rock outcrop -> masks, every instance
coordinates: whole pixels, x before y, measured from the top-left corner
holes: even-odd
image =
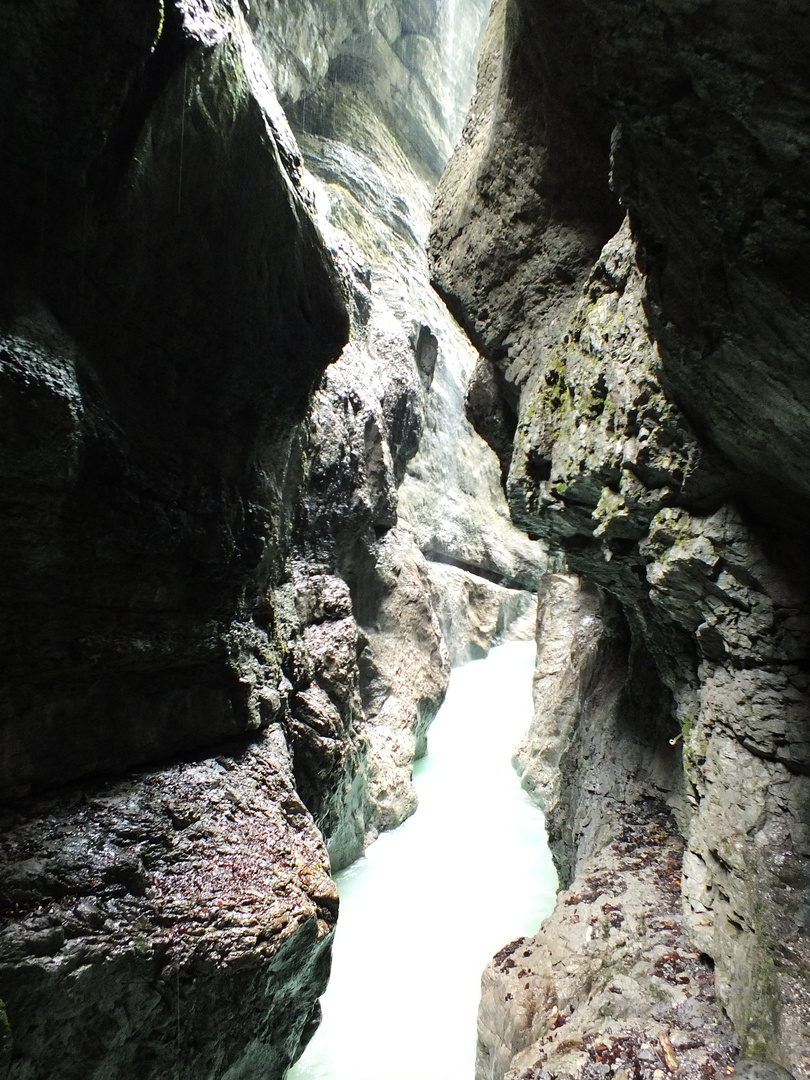
[[[294,788],[285,654],[271,597],[287,573],[293,510],[302,475],[302,426],[313,385],[348,340],[347,287],[316,226],[295,144],[238,8],[213,5],[112,4],[102,12],[43,2],[2,11],[3,134],[8,160],[0,182],[4,204],[1,359],[3,528],[1,762],[4,797],[77,785],[3,810],[1,997],[4,1002],[3,1076],[55,1076],[277,1075],[297,1053],[325,982],[336,902],[323,843]],[[97,778],[148,764],[151,771],[106,782]]]
[[[248,746],[225,748],[217,757],[153,771],[29,804],[25,801],[3,812],[3,880],[2,981],[9,1031],[3,1075],[48,1077],[59,1080],[86,1075],[89,1062],[96,1076],[164,1076],[167,1060],[177,1077],[282,1075],[318,1010],[317,999],[327,978],[338,898],[320,837],[298,796],[282,730],[276,726]]]
[[[433,185],[457,134],[486,8],[484,0],[442,4],[143,0],[91,12],[80,4],[37,0],[0,11],[4,219],[0,235],[0,498],[3,502],[0,725],[3,865],[0,882],[0,1069],[5,1077],[282,1077],[316,1024],[338,904],[327,871],[351,861],[376,834],[413,811],[410,770],[447,685],[448,647],[435,607],[447,562],[455,575],[481,574],[488,614],[453,635],[454,656],[480,648],[519,610],[543,565],[543,549],[514,530],[498,485],[496,460],[464,422],[464,470],[443,478],[466,375],[477,359],[430,289],[424,251]],[[441,505],[424,495],[437,476],[453,508],[440,531]],[[406,506],[399,493],[410,468],[415,495]],[[437,408],[452,384],[455,413]]]
[[[3,13],[5,137],[14,154],[1,184],[9,225],[4,237],[3,328],[4,620],[3,789],[15,795],[91,772],[113,770],[261,727],[260,708],[240,678],[239,652],[255,647],[250,624],[265,638],[268,661],[275,652],[257,611],[287,547],[283,486],[295,423],[303,418],[312,384],[339,353],[350,330],[342,283],[308,210],[293,142],[239,16],[217,19],[181,7],[159,20],[161,5],[111,6],[101,20],[43,2]],[[63,57],[85,57],[80,86],[67,92],[72,67]]]
[[[393,59],[416,16],[412,5],[383,4],[375,22],[329,44],[335,59],[307,84],[290,83],[288,109],[307,166],[320,223],[353,285],[352,343],[325,375],[314,402],[299,544],[303,562],[324,564],[348,583],[358,633],[361,716],[353,725],[366,757],[362,775],[343,784],[351,826],[333,838],[325,827],[334,867],[345,865],[380,830],[400,823],[417,805],[410,778],[413,756],[425,753],[425,734],[445,691],[449,656],[458,661],[484,648],[522,608],[545,566],[545,549],[514,528],[500,487],[496,460],[463,416],[464,387],[478,357],[431,289],[425,251],[436,174],[423,144],[439,134],[449,148],[460,78],[472,89],[472,72],[452,50],[462,35],[472,50],[483,24],[485,5],[477,1],[459,5],[451,22],[442,5],[425,5],[432,10],[420,48],[452,58],[429,80],[434,120],[422,107],[425,70],[416,78],[402,74],[396,102],[389,93],[400,62]],[[487,594],[494,624],[482,633],[482,622],[436,618],[453,606],[440,598],[448,563]],[[416,138],[414,124],[430,130]],[[345,819],[335,804],[334,823]]]
[[[484,972],[479,1020],[478,1076],[518,1079],[555,1077],[561,1080],[601,1080],[605,1077],[673,1076],[699,1078],[728,1075],[738,1047],[731,1024],[717,1004],[711,963],[690,944],[684,931],[679,883],[682,843],[666,810],[650,802],[625,811],[608,800],[601,806],[600,823],[611,831],[610,841],[584,861],[572,886],[560,894],[556,909],[535,937],[518,939],[502,948]]]
[[[497,6],[466,138],[440,189],[432,248],[436,284],[487,356],[469,393],[469,414],[502,458],[513,515],[608,599],[595,601],[626,637],[624,668],[613,658],[596,659],[593,703],[540,715],[521,766],[547,806],[564,885],[573,881],[600,819],[599,802],[608,798],[639,816],[646,796],[667,800],[686,842],[681,880],[685,923],[692,946],[713,960],[719,1000],[734,1023],[743,1052],[780,1062],[800,1077],[810,1076],[810,997],[808,939],[808,610],[802,540],[808,504],[801,434],[808,430],[807,302],[797,283],[807,268],[807,162],[795,150],[805,137],[810,94],[800,45],[807,18],[791,4],[777,5],[765,35],[753,9],[659,0],[641,12],[582,0],[565,6],[510,0]],[[626,685],[646,690],[619,703],[625,739],[594,705]],[[673,762],[672,743],[683,748],[681,766]]]

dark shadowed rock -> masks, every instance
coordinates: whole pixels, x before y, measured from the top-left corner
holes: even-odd
[[[98,1077],[124,1076],[155,1080],[170,1070],[185,1080],[207,1075],[281,1076],[298,1051],[328,976],[331,938],[338,902],[321,839],[294,789],[289,757],[281,731],[277,726],[248,748],[224,748],[220,756],[110,783],[87,785],[35,803],[24,801],[0,814],[3,875],[0,891],[0,962],[12,1049],[4,1077],[38,1076],[66,1080],[86,1074],[89,1062]]]
[[[13,1077],[260,1075],[280,1078],[311,1033],[326,976],[336,901],[323,842],[295,789],[288,745],[294,732],[283,642],[270,593],[285,583],[296,499],[302,476],[302,426],[313,386],[349,336],[349,292],[313,220],[298,152],[242,18],[229,5],[134,3],[95,8],[42,2],[0,11],[4,206],[0,284],[0,501],[2,509],[0,612],[0,782],[5,797],[52,788],[84,776],[85,787],[8,804],[3,811],[2,930],[3,1074]],[[143,763],[153,770],[104,783],[96,778]],[[299,772],[316,771],[316,746],[298,754]]]
[[[170,754],[267,724],[240,672],[240,653],[257,643],[272,669],[274,649],[264,629],[263,594],[280,571],[286,545],[284,476],[294,450],[293,424],[302,418],[312,383],[345,342],[349,324],[340,280],[304,204],[294,146],[238,16],[195,18],[181,7],[157,21],[157,5],[111,6],[102,17],[75,9],[57,19],[50,4],[39,3],[2,14],[7,138],[16,151],[0,192],[14,224],[4,235],[0,370],[6,414],[0,458],[4,506],[3,665],[6,677],[0,708],[4,792],[9,794]],[[59,57],[81,57],[79,82],[68,92]],[[22,65],[31,94],[17,92]]]

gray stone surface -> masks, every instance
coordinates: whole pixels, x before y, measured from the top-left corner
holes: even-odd
[[[436,576],[427,568],[441,559],[469,579],[485,576],[487,590],[504,602],[489,638],[510,615],[511,587],[533,590],[545,566],[544,546],[528,540],[511,522],[494,457],[463,416],[464,387],[478,357],[430,286],[425,250],[433,185],[420,154],[408,141],[381,91],[373,66],[350,77],[338,64],[333,81],[311,86],[292,111],[322,229],[353,286],[352,340],[339,360],[329,368],[315,397],[307,444],[307,472],[300,514],[300,559],[327,565],[348,583],[360,646],[359,686],[364,716],[355,727],[362,745],[360,774],[343,785],[351,825],[334,816],[329,849],[336,867],[359,853],[359,842],[401,822],[417,805],[410,779],[413,756],[424,752],[425,735],[446,687],[448,642],[443,639],[443,627],[451,630],[450,652],[459,658],[485,639],[465,616],[449,626],[434,610],[446,614],[449,604],[436,592]],[[442,18],[431,23],[436,49],[446,48]],[[456,12],[460,24],[481,25],[468,4]],[[401,25],[415,15],[409,6]],[[441,79],[457,77],[448,69]]]
[[[571,887],[560,894],[558,906],[537,935],[506,944],[484,971],[478,1026],[477,1080],[503,1075],[507,1080],[600,1080],[610,1076],[648,1080],[676,1077],[692,1080],[727,1075],[737,1049],[733,1029],[716,1001],[712,968],[689,942],[683,927],[679,883],[682,843],[668,814],[650,800],[621,808],[607,799],[600,814],[605,842],[583,862]]]
[[[450,661],[453,666],[486,656],[492,646],[507,638],[533,638],[537,595],[528,591],[508,588],[456,567],[437,563],[428,563],[428,574],[430,581],[434,607],[449,653]]]
[[[277,666],[277,653],[257,617],[268,583],[279,574],[288,542],[283,474],[295,466],[294,423],[302,418],[312,383],[341,349],[349,328],[342,283],[304,202],[299,160],[289,153],[291,138],[239,18],[183,23],[180,8],[167,17],[160,41],[149,51],[159,24],[114,4],[98,19],[70,3],[60,16],[45,2],[2,11],[5,132],[15,156],[1,182],[12,228],[4,231],[0,371],[4,419],[0,464],[3,481],[3,668],[6,677],[0,703],[3,791],[8,795],[204,745],[265,724],[240,679],[241,649],[260,647],[268,667]],[[166,63],[134,130],[125,129],[129,82]],[[81,80],[69,92],[59,57],[84,56]],[[19,93],[14,80],[25,60],[28,94]],[[300,297],[294,310],[279,297],[289,291]],[[120,138],[122,159],[106,162]],[[241,182],[248,167],[254,183]]]
[[[673,729],[667,698],[645,649],[634,642],[618,605],[602,591],[571,575],[555,574],[544,579],[539,595],[536,634],[538,652],[533,685],[534,717],[515,761],[523,785],[544,810],[549,840],[562,886],[568,886],[578,872],[581,862],[600,849],[611,825],[603,823],[603,806],[608,798],[615,806],[633,808],[648,798],[682,813],[684,802],[680,744],[671,745],[667,736]]]
[[[340,108],[340,99],[349,89],[356,99],[371,101],[378,121],[382,121],[410,160],[435,182],[452,150],[461,127],[474,83],[474,62],[489,4],[484,0],[462,0],[449,6],[436,0],[371,0],[353,0],[339,5],[323,0],[291,4],[281,0],[258,0],[247,20],[255,27],[256,38],[285,107],[296,105],[300,128],[326,134]],[[357,146],[357,129],[353,138],[340,140]]]
[[[278,1079],[313,1031],[337,906],[326,871],[352,860],[375,834],[412,812],[411,765],[447,685],[448,663],[421,543],[435,532],[438,507],[401,514],[398,489],[436,413],[429,400],[475,359],[429,287],[424,249],[433,182],[456,136],[486,3],[436,4],[142,0],[91,11],[79,3],[38,0],[0,10],[4,216],[0,230],[0,492],[4,521],[0,599],[0,766],[4,796],[39,793],[2,811],[7,857],[0,878],[0,998],[0,1070],[14,1079],[170,1076]],[[502,579],[533,574],[536,548],[511,526],[488,450],[466,450],[463,494],[445,483],[455,522],[442,554]],[[474,512],[475,469],[487,494]],[[279,101],[294,122],[303,157]]]
[[[777,1064],[763,1060],[744,1059],[737,1062],[734,1069],[734,1076],[739,1080],[795,1080],[792,1074]]]
[[[431,251],[436,284],[488,357],[470,394],[470,416],[502,458],[514,518],[612,599],[606,609],[629,633],[624,653],[650,693],[627,703],[626,721],[647,735],[650,794],[672,758],[670,740],[683,747],[680,795],[667,795],[686,839],[682,881],[687,929],[696,947],[715,960],[718,997],[731,1014],[744,1052],[773,1059],[802,1077],[810,1076],[810,995],[806,912],[808,908],[807,577],[803,550],[808,510],[805,467],[808,391],[806,296],[797,285],[806,271],[807,159],[794,157],[805,136],[810,98],[803,54],[806,14],[787,2],[770,9],[767,33],[756,9],[659,0],[639,10],[582,0],[564,6],[512,0],[497,6],[470,123],[440,190]],[[552,831],[564,867],[574,873],[603,778],[610,789],[639,780],[637,752],[609,724],[578,727],[577,709],[556,712],[558,728],[528,769],[550,800]],[[564,767],[557,781],[548,780],[555,757]],[[504,434],[515,431],[511,455]]]
[[[282,1076],[319,1013],[318,997],[325,985],[338,900],[322,841],[296,791],[282,728],[274,726],[257,742],[205,759],[106,783],[85,784],[31,806],[24,801],[2,811],[0,825],[3,867],[0,960],[10,1046],[2,1075],[12,1080],[45,1077],[61,1080],[81,1076],[159,1078],[170,1072],[182,1080],[210,1076]]]
[[[800,662],[808,641],[804,600],[792,573],[771,561],[737,509],[729,503],[710,513],[700,509],[711,497],[720,502],[728,473],[701,447],[690,426],[657,384],[658,354],[643,315],[644,280],[625,259],[633,241],[626,230],[606,248],[570,326],[564,371],[559,382],[544,376],[519,427],[510,477],[512,506],[528,526],[568,552],[568,562],[618,598],[638,644],[650,656],[668,691],[659,700],[678,719],[683,738],[687,804],[678,816],[689,842],[682,881],[695,943],[716,960],[719,991],[747,1046],[779,1050],[799,1070],[806,1039],[804,910],[806,883],[799,868],[806,859],[806,690]],[[632,759],[618,753],[615,742],[607,750],[633,775]],[[678,736],[663,723],[658,743],[663,765],[666,737]],[[537,461],[548,462],[548,477],[537,468]],[[785,940],[791,940],[790,957],[783,958]],[[735,854],[724,853],[731,837]],[[790,897],[788,879],[799,887]],[[780,1027],[773,1043],[777,1013]]]

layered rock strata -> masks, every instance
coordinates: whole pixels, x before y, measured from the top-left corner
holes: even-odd
[[[463,146],[442,185],[432,247],[437,284],[487,355],[468,396],[470,414],[502,458],[513,515],[564,555],[570,567],[610,598],[606,610],[625,627],[634,682],[650,693],[623,701],[625,739],[594,706],[622,671],[611,658],[598,665],[604,685],[589,706],[539,718],[522,767],[547,804],[564,885],[573,881],[607,797],[632,810],[663,787],[686,843],[681,881],[687,932],[692,945],[714,961],[718,998],[731,1017],[744,1052],[779,1062],[801,1077],[809,1076],[808,892],[807,623],[806,572],[798,553],[808,508],[799,440],[808,423],[806,301],[796,284],[807,263],[805,160],[795,155],[806,127],[810,94],[799,46],[807,16],[787,4],[776,8],[766,36],[752,10],[660,0],[639,13],[583,1],[565,5],[500,3]],[[672,762],[672,742],[683,747],[682,766]]]

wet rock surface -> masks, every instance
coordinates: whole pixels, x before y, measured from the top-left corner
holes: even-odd
[[[461,126],[474,82],[474,65],[468,61],[476,55],[488,7],[486,0],[462,0],[451,7],[431,0],[416,3],[399,0],[375,0],[371,5],[355,0],[336,6],[325,0],[310,0],[305,4],[289,4],[281,0],[259,0],[248,17],[284,105],[297,104],[301,130],[316,130],[324,124],[323,98],[337,99],[348,87],[373,100],[375,113],[401,146],[404,155],[435,182],[449,157]],[[352,139],[344,140],[349,147],[358,144],[356,128]]]
[[[690,943],[683,925],[680,884],[683,843],[666,808],[647,800],[626,808],[606,799],[601,809],[601,826],[609,832],[607,843],[585,860],[570,888],[562,892],[556,909],[536,936],[513,941],[499,952],[484,972],[476,1076],[503,1076],[511,1080],[599,1080],[610,1076],[647,1080],[656,1077],[700,1078],[728,1076],[738,1047],[732,1026],[717,1003],[711,961]]]
[[[262,726],[241,682],[238,658],[243,639],[265,633],[264,590],[282,568],[286,544],[284,475],[295,456],[293,428],[303,416],[312,383],[340,350],[349,331],[343,285],[307,208],[291,136],[238,14],[174,7],[160,28],[157,4],[112,5],[99,21],[71,4],[58,18],[50,4],[3,10],[6,135],[16,154],[2,184],[12,228],[5,231],[0,329],[4,419],[2,457],[4,514],[3,665],[6,676],[0,707],[4,793],[19,794],[88,773],[121,768]],[[53,74],[61,54],[82,56],[81,80],[70,94]],[[136,127],[122,131],[139,78],[145,83]],[[103,156],[121,151],[113,186]],[[149,70],[162,63],[160,83],[149,83]],[[300,299],[294,309],[280,300],[286,292]],[[30,57],[23,90],[15,84]],[[245,168],[253,172],[253,185],[241,183]]]
[[[612,828],[602,817],[606,803],[630,810],[648,797],[668,806],[682,819],[685,805],[680,743],[666,737],[677,729],[671,720],[666,697],[648,655],[632,639],[620,608],[605,593],[573,575],[557,574],[544,579],[539,595],[536,627],[537,657],[533,686],[534,718],[514,760],[523,786],[544,809],[549,842],[561,882],[566,887],[578,874],[583,861],[602,848]]]
[[[9,153],[0,188],[8,213],[0,230],[0,495],[4,516],[0,646],[6,678],[0,697],[3,796],[17,798],[4,809],[3,921],[0,974],[0,1070],[10,1077],[280,1077],[313,1032],[337,907],[326,870],[352,861],[379,829],[396,824],[415,807],[409,772],[447,685],[448,662],[427,561],[438,508],[420,499],[402,513],[399,491],[427,430],[445,453],[454,418],[432,407],[431,394],[453,384],[455,401],[472,353],[430,289],[424,251],[433,182],[452,143],[486,5],[480,0],[453,5],[454,23],[443,5],[196,2],[113,4],[104,13],[40,0],[0,11],[3,105],[0,135]],[[543,557],[510,524],[488,451],[480,444],[465,457],[465,490],[441,554],[499,579],[532,578]],[[476,516],[470,489],[477,468],[489,493]],[[423,477],[442,476],[436,461],[420,466]]]
[[[314,1022],[329,969],[329,945],[339,903],[322,841],[296,792],[283,732],[273,727],[257,742],[241,749],[225,746],[219,756],[107,783],[83,786],[34,804],[23,802],[3,811],[0,823],[3,866],[0,919],[0,959],[10,1045],[3,1076],[65,1078],[84,1075],[90,1063],[96,1076],[165,1077],[167,1056],[175,1075],[191,1080],[202,1075],[280,1075],[296,1054],[308,1023]]]
[[[701,442],[661,388],[659,350],[642,312],[647,280],[639,271],[633,238],[627,226],[606,247],[569,326],[562,368],[548,368],[518,429],[510,479],[511,503],[528,526],[566,550],[569,563],[618,599],[636,641],[652,661],[662,682],[660,702],[678,721],[684,749],[686,811],[680,818],[690,849],[684,864],[684,893],[695,943],[716,960],[719,991],[748,1046],[769,1048],[775,1012],[781,1016],[780,1044],[793,1066],[805,1052],[804,947],[805,881],[794,873],[799,891],[789,900],[782,866],[803,864],[807,847],[805,752],[808,709],[803,669],[808,642],[805,592],[791,567],[779,566],[727,494],[729,472]],[[658,736],[662,768],[669,738],[678,738],[678,728],[663,722]],[[608,755],[633,775],[633,757],[611,745]],[[793,958],[783,965],[780,940],[786,932],[795,943]],[[774,964],[785,973],[781,991],[775,987]],[[734,838],[735,857],[721,855],[730,838]],[[652,712],[629,705],[641,718]]]
[[[527,540],[510,521],[494,458],[463,417],[464,386],[478,356],[431,289],[424,250],[433,188],[428,161],[403,131],[380,88],[380,65],[386,54],[378,19],[369,34],[334,47],[353,50],[367,61],[350,74],[342,61],[298,91],[290,89],[292,122],[304,154],[320,224],[353,285],[352,340],[338,362],[329,368],[315,396],[307,447],[308,467],[300,513],[299,548],[303,562],[319,562],[348,583],[357,633],[362,720],[355,726],[364,764],[359,775],[339,788],[350,810],[344,824],[339,813],[328,846],[336,867],[350,861],[377,832],[402,821],[417,805],[410,779],[413,757],[425,753],[425,734],[442,698],[449,673],[446,627],[438,618],[437,562],[454,565],[462,576],[485,575],[496,622],[489,639],[517,613],[509,586],[533,590],[546,563],[543,546]],[[437,8],[431,31],[437,54],[482,24],[482,9],[470,4],[459,7],[452,27]],[[454,655],[463,654],[480,630],[459,619],[452,628]],[[459,72],[449,62],[432,89],[445,85],[446,105]],[[401,14],[402,27],[416,16],[410,8]],[[410,100],[404,84],[399,109]]]

